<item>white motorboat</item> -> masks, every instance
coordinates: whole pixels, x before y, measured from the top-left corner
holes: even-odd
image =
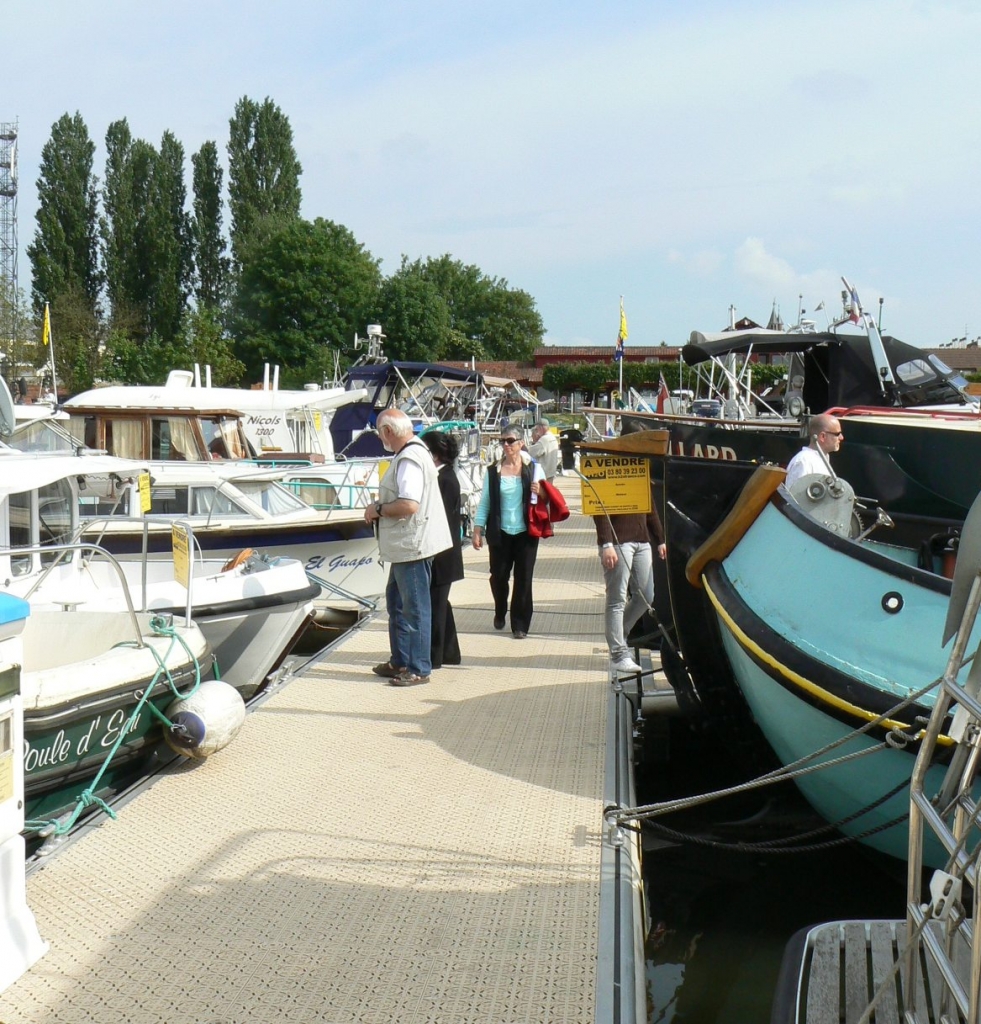
[[[220,676],[248,699],[280,664],[308,624],[320,587],[308,579],[299,560],[251,553],[229,566],[226,556],[199,557],[189,560],[188,587],[175,580],[169,520],[166,525],[167,553],[155,559],[141,557],[117,561],[87,537],[87,545],[76,543],[80,529],[79,508],[90,510],[103,504],[112,505],[148,471],[144,464],[97,455],[56,455],[33,457],[7,451],[0,453],[0,591],[27,599],[35,610],[125,610],[130,602],[139,609],[159,615],[188,615],[201,627],[211,646]],[[51,544],[72,545],[54,554]]]

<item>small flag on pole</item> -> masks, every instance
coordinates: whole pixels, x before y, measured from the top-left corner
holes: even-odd
[[[620,325],[613,358],[616,361],[622,360],[624,353],[624,342],[628,335],[627,322],[623,306],[623,302],[621,297],[620,306]]]
[[[843,276],[841,279],[847,292],[848,305],[846,311],[849,315],[849,319],[852,323],[857,324],[861,321],[862,307],[856,290]]]
[[[50,316],[48,303],[45,303],[43,323],[42,340],[44,346],[48,346],[50,342],[51,331],[50,324]]]
[[[665,412],[666,406],[670,398],[669,390],[662,373],[659,382],[659,389],[657,397],[656,412],[661,415]]]

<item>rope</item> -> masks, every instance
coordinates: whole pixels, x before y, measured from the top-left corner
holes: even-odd
[[[777,783],[795,779],[817,771],[838,766],[889,748],[900,749],[917,738],[893,728],[882,742],[866,749],[826,760],[816,765],[810,764],[817,758],[829,753],[881,724],[920,699],[938,685],[941,680],[937,679],[918,690],[913,692],[901,702],[835,741],[791,763],[744,783],[711,792],[633,808],[619,808],[612,806],[605,810],[608,819],[620,824],[633,820],[643,820],[708,803],[727,796],[747,792]]]
[[[709,839],[680,832],[652,821],[644,821],[641,828],[625,824],[621,827],[641,833],[644,827],[658,834],[682,843],[740,853],[769,854],[791,854],[815,852],[854,843],[891,828],[908,819],[910,813],[906,812],[886,822],[854,835],[844,836],[818,843],[801,843],[806,839],[834,831],[872,811],[908,786],[908,780],[903,780],[900,784],[865,807],[838,821],[821,826],[799,835],[751,843],[739,841],[731,843]]]
[[[113,820],[118,816],[105,801],[96,795],[99,784],[115,755],[145,706],[149,707],[152,715],[168,728],[174,725],[149,699],[162,676],[175,699],[185,699],[197,692],[201,682],[201,671],[199,662],[184,639],[173,625],[168,625],[164,618],[155,615],[150,621],[150,628],[155,636],[170,636],[170,643],[163,659],[153,645],[147,645],[157,663],[157,669],[150,683],[144,690],[124,726],[119,732],[105,759],[89,786],[77,796],[74,809],[66,818],[49,820],[33,820],[25,822],[25,831],[41,832],[50,836],[61,836],[70,831],[86,809],[95,806],[104,811]],[[177,644],[183,648],[194,667],[194,683],[185,694],[179,690],[166,663]],[[138,647],[137,641],[124,641],[115,647]]]

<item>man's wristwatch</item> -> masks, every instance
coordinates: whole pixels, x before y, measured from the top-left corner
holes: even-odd
[[[382,518],[382,513],[383,503],[381,502],[376,502],[374,506],[378,518]]]

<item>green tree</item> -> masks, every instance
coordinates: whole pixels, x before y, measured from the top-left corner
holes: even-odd
[[[401,360],[436,361],[446,358],[446,353],[463,344],[457,342],[452,329],[449,308],[434,282],[427,279],[403,257],[401,269],[381,283],[378,304],[378,315],[386,333],[385,351],[389,358]]]
[[[35,312],[40,315],[46,302],[68,293],[73,295],[73,304],[82,301],[94,317],[97,311],[101,279],[98,263],[98,180],[92,173],[95,147],[89,137],[87,127],[78,112],[72,118],[66,113],[52,126],[51,135],[42,150],[39,176],[37,180],[38,206],[35,216],[37,224],[33,241],[27,250],[33,277],[32,300]]]
[[[273,221],[273,228],[282,221],[298,218],[301,201],[299,178],[302,169],[294,148],[292,131],[288,118],[268,97],[260,105],[246,96],[237,103],[231,120],[228,145],[229,167],[229,201],[231,216],[231,241],[232,255],[237,268],[243,267],[244,253],[257,233],[268,228],[266,222]]]
[[[198,152],[192,155],[193,174],[194,212],[192,224],[196,272],[195,298],[199,308],[219,310],[226,296],[228,273],[228,260],[225,254],[226,245],[222,232],[222,192],[223,170],[218,161],[217,145],[212,141],[206,141]]]
[[[532,298],[527,292],[511,288],[506,280],[487,277],[477,266],[466,265],[448,255],[407,264],[404,259],[400,272],[407,275],[416,274],[433,284],[443,299],[449,312],[451,332],[447,348],[442,357],[450,359],[528,359],[541,343],[544,332],[544,324]]]
[[[145,140],[133,140],[125,120],[111,124],[106,139],[108,155],[104,199],[104,215],[101,222],[107,289],[112,308],[112,328],[134,330],[134,340],[141,345],[152,336],[165,344],[173,343],[180,335],[190,290],[193,265],[190,221],[186,209],[183,148],[170,132],[164,132],[159,152]]]
[[[245,252],[233,306],[232,327],[236,355],[246,366],[246,379],[259,379],[265,362],[280,364],[284,383],[295,384],[331,368],[329,346],[350,351],[355,332],[367,322],[376,307],[381,276],[378,263],[344,226],[319,218],[312,222],[296,219],[255,237]]]
[[[134,290],[131,271],[135,246],[136,214],[133,201],[130,168],[133,140],[126,118],[109,124],[105,141],[107,155],[103,194],[103,215],[100,222],[106,290],[113,324],[130,316],[131,295]]]

